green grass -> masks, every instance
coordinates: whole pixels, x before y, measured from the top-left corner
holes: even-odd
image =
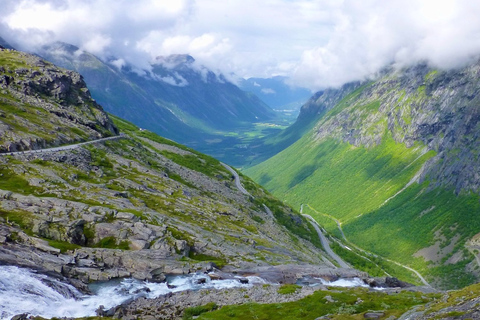
[[[421,148],[407,148],[402,144],[394,142],[392,138],[387,136],[381,144],[370,149],[362,147],[357,147],[330,139],[317,143],[305,137],[291,147],[265,162],[245,171],[255,180],[270,190],[273,194],[297,208],[302,204],[308,204],[320,211],[331,215],[344,222],[371,211],[377,208],[387,199],[403,188],[421,167],[424,162],[435,154],[430,152],[417,159],[421,154]]]
[[[473,276],[465,271],[465,264],[471,261],[472,257],[468,256],[458,263],[444,266],[436,266],[428,263],[421,258],[413,258],[412,254],[423,248],[434,244],[435,231],[441,230],[442,234],[448,238],[452,238],[456,234],[462,235],[457,246],[452,253],[463,250],[463,243],[477,233],[480,228],[480,199],[479,195],[469,194],[456,196],[453,190],[447,190],[440,188],[428,190],[428,183],[420,184],[414,184],[383,206],[345,225],[344,229],[350,240],[362,247],[394,260],[406,263],[419,270],[443,280],[442,287],[457,288],[470,284],[474,280]],[[394,245],[395,250],[391,251]]]
[[[286,295],[287,294],[292,294],[296,292],[300,289],[301,289],[301,286],[294,284],[285,284],[281,286],[280,286],[277,291],[280,294]]]
[[[121,242],[117,244],[117,241],[115,237],[111,236],[112,237],[106,237],[102,239],[96,244],[93,245],[93,247],[103,248],[116,249],[128,250],[129,248],[129,242],[128,240],[122,241]]]
[[[279,319],[283,320],[314,319],[329,314],[335,315],[330,319],[363,319],[363,316],[366,312],[374,310],[382,310],[385,314],[385,318],[392,316],[397,317],[415,305],[422,305],[432,300],[433,296],[419,293],[403,292],[394,295],[390,295],[379,292],[370,292],[366,289],[340,289],[333,291],[317,291],[313,294],[297,301],[285,303],[267,304],[261,304],[251,303],[234,306],[225,306],[215,311],[203,313],[197,319],[235,319],[240,320],[244,319],[271,320]],[[326,295],[331,297],[327,300]],[[335,302],[329,302],[328,300],[332,300]]]
[[[318,142],[306,135],[296,143],[276,156],[263,163],[244,171],[282,200],[299,209],[301,204],[308,204],[317,211],[309,213],[337,238],[342,238],[335,223],[327,217],[332,216],[342,223],[345,234],[349,240],[364,249],[412,267],[431,280],[436,279],[438,286],[456,288],[472,283],[474,277],[465,270],[465,265],[472,260],[473,256],[465,256],[460,262],[450,265],[436,265],[412,256],[416,251],[434,244],[435,231],[439,230],[450,240],[456,233],[462,236],[454,250],[443,262],[455,253],[464,250],[460,245],[480,231],[480,207],[478,195],[470,194],[457,195],[451,190],[430,187],[427,183],[420,185],[415,183],[405,190],[404,188],[420,169],[426,161],[436,154],[432,151],[422,154],[423,146],[418,143],[409,149],[403,143],[396,143],[387,131],[381,143],[370,148],[358,147],[329,138]],[[407,270],[388,263],[385,267],[398,277],[410,282],[419,281]],[[343,251],[354,261],[354,265],[377,274],[380,271]],[[377,108],[378,104],[374,103],[370,108]],[[428,214],[421,214],[433,208]]]
[[[16,174],[10,169],[6,167],[0,167],[0,189],[19,193],[27,195],[32,194],[40,193],[43,189],[39,187],[35,187],[30,185],[26,179],[21,176]]]
[[[368,83],[361,86],[349,94],[339,102],[336,106],[326,113],[325,118],[328,119],[333,117],[340,113],[351,105],[351,104],[368,86],[372,84],[373,83]],[[378,106],[376,109],[378,110]]]
[[[8,211],[0,210],[0,217],[4,218],[7,223],[18,225],[26,234],[31,235],[33,234],[31,230],[32,226],[33,226],[32,221],[32,214],[27,212],[20,212]]]
[[[318,247],[323,248],[319,239],[317,232],[308,220],[295,211],[289,211],[287,206],[272,196],[267,195],[255,198],[253,201],[258,206],[258,210],[265,210],[263,205],[267,206],[272,212],[278,223],[286,227],[291,233],[312,243]]]
[[[65,253],[65,252],[74,250],[80,248],[81,248],[81,246],[64,241],[62,241],[47,239],[49,245],[52,247],[59,249],[61,253]]]
[[[12,71],[19,68],[32,68],[25,61],[25,59],[20,52],[16,51],[0,51],[0,65],[6,67],[6,69]]]
[[[206,262],[210,262],[214,263],[217,267],[221,268],[229,263],[222,257],[213,256],[205,254],[193,252],[194,251],[190,251],[189,254],[189,258],[196,261]]]
[[[186,320],[194,319],[194,317],[196,317],[206,312],[210,312],[215,310],[218,309],[218,304],[212,302],[202,306],[198,306],[185,309],[183,315],[183,319]]]

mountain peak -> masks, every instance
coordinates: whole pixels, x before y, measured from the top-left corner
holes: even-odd
[[[72,55],[79,50],[80,50],[80,48],[74,45],[67,43],[59,41],[55,41],[55,42],[42,46],[44,50],[53,51],[63,51]]]

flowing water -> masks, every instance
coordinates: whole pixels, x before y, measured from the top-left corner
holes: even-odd
[[[30,270],[13,266],[0,266],[0,319],[9,319],[15,315],[25,313],[46,318],[59,317],[78,317],[95,316],[95,311],[102,305],[106,311],[129,300],[141,297],[153,298],[173,292],[211,288],[218,288],[249,287],[256,284],[265,284],[266,281],[258,277],[247,277],[249,284],[242,284],[239,279],[212,280],[206,274],[199,274],[168,277],[166,283],[153,283],[130,279],[115,280],[95,283],[90,286],[93,295],[84,295],[71,285],[63,283],[59,280]],[[366,286],[361,279],[355,278],[353,279],[342,279],[332,282],[321,281],[324,285],[349,287],[358,286]]]
[[[218,280],[212,280],[206,275],[200,274],[170,277],[168,283],[153,283],[130,279],[125,279],[93,284],[90,288],[95,295],[84,295],[72,286],[45,275],[35,273],[34,271],[13,266],[0,266],[0,319],[9,319],[15,315],[25,313],[41,316],[46,318],[57,317],[80,317],[93,316],[101,304],[106,310],[119,305],[128,300],[140,297],[154,298],[172,292],[210,288],[248,287],[257,284],[266,283],[263,279],[256,277],[247,277],[249,284],[241,284],[238,279]]]

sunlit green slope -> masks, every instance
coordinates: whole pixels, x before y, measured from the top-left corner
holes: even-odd
[[[456,287],[471,283],[477,276],[479,267],[475,261],[472,239],[480,230],[478,138],[479,134],[479,84],[474,76],[479,68],[477,64],[452,72],[436,72],[422,65],[400,72],[388,72],[374,82],[366,83],[346,96],[323,116],[314,128],[293,145],[270,159],[245,171],[251,176],[283,200],[299,209],[303,203],[304,212],[312,215],[337,237],[342,237],[335,220],[341,225],[348,240],[362,248],[414,268],[427,276],[428,280],[439,286]]]

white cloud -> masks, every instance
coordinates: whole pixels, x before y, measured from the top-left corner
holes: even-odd
[[[129,62],[139,69],[148,67],[151,60],[158,56],[172,54],[190,54],[200,63],[231,78],[232,73],[244,77],[266,77],[285,75],[293,77],[293,83],[316,89],[328,86],[337,86],[347,81],[361,79],[392,63],[400,66],[426,60],[435,66],[447,68],[461,65],[480,53],[480,2],[469,0],[366,0],[362,1],[354,0],[241,0],[222,1],[214,0],[2,0],[2,15],[0,19],[0,35],[20,49],[33,50],[44,43],[58,40],[74,44],[103,58],[116,57],[119,66]]]
[[[413,0],[392,0],[387,2],[372,0],[359,2],[352,0],[344,1],[344,9],[339,12],[335,28],[327,44],[305,50],[294,74],[297,83],[314,88],[330,86],[338,86],[348,81],[361,79],[392,63],[398,66],[403,66],[427,60],[433,66],[443,68],[457,67],[467,63],[480,54],[480,3],[464,0],[451,1]]]
[[[261,89],[261,92],[265,94],[275,94],[276,92],[276,91],[270,88],[265,88]]]

